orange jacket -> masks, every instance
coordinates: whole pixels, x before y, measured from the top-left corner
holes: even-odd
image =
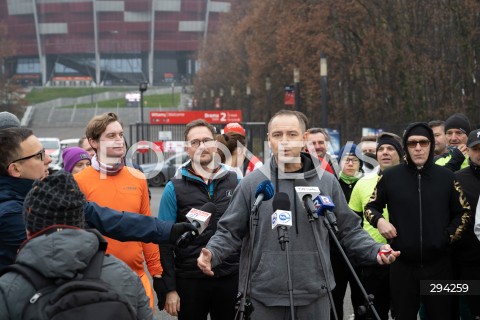
[[[119,211],[125,211],[134,212],[145,215],[151,216],[147,184],[145,179],[137,178],[128,171],[130,170],[136,171],[136,176],[143,175],[140,171],[129,167],[124,167],[121,172],[114,176],[100,177],[100,173],[90,166],[74,176],[80,188],[85,195],[87,200]],[[145,260],[149,273],[153,276],[162,274],[163,270],[160,263],[160,255],[158,245],[152,243],[132,242],[122,242],[106,237],[108,244],[107,252],[112,254],[123,261],[133,269],[141,278],[145,273],[143,263]]]

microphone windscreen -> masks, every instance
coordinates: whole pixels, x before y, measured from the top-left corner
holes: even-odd
[[[211,202],[206,202],[208,203],[203,204],[201,208],[199,210],[213,214],[216,212],[216,206],[215,204]]]
[[[265,180],[258,185],[255,194],[255,198],[259,196],[257,195],[264,194],[263,201],[269,200],[273,197],[274,193],[274,187],[271,181],[269,180]]]
[[[290,202],[289,198],[287,194],[283,192],[278,192],[280,193],[276,193],[273,199],[273,204],[272,202],[273,210],[274,212],[278,210],[290,211]]]

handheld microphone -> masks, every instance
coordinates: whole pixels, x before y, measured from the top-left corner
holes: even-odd
[[[257,187],[255,194],[255,198],[256,198],[251,211],[252,213],[256,213],[261,202],[265,200],[269,200],[273,197],[274,193],[274,187],[271,181],[269,180],[264,180],[264,181],[260,183]]]
[[[195,231],[188,231],[181,235],[177,241],[176,244],[178,247],[183,248],[187,246],[194,237],[202,233],[207,227],[211,217],[211,213],[216,213],[216,205],[211,202],[207,202],[202,206],[200,210],[193,208],[187,213],[186,218],[194,225],[197,230]]]
[[[292,213],[290,210],[290,201],[287,193],[280,192],[274,195],[272,206],[274,211],[272,215],[272,229],[277,228],[278,238],[281,245],[281,249],[284,250],[285,248],[285,243],[289,242],[287,229],[292,226]]]
[[[319,188],[315,186],[309,186],[306,180],[302,179],[296,179],[295,182],[295,189],[296,193],[299,198],[303,203],[307,213],[317,219],[318,218],[317,211],[312,199],[318,196],[320,192]]]
[[[287,228],[292,226],[292,213],[290,210],[290,202],[289,198],[287,194],[282,192],[280,192],[274,195],[273,202],[272,204],[274,211],[272,215],[272,229],[279,227],[287,227]]]
[[[329,196],[319,194],[314,200],[314,203],[317,208],[317,214],[320,216],[324,216],[333,229],[335,233],[338,233],[338,228],[335,215],[333,212],[334,207],[335,209],[335,205],[332,200]]]

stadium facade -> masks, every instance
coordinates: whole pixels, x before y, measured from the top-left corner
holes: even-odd
[[[195,53],[209,33],[217,28],[221,14],[230,10],[232,0],[102,0],[0,0],[0,21],[7,24],[9,37],[16,45],[16,55],[6,60],[5,70],[13,79],[24,84],[49,85],[73,85],[77,86],[135,84],[143,80],[156,85],[176,81],[188,81],[198,68],[195,59]]]

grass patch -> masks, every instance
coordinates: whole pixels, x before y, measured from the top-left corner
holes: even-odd
[[[144,96],[144,108],[151,108],[172,107],[172,94],[171,93],[167,94],[157,95],[152,95]],[[93,107],[91,103],[83,104],[77,104],[77,108],[90,108],[94,107],[98,104],[98,108],[110,108],[117,107],[117,104],[121,108],[126,107],[126,103],[125,99],[115,99],[111,100],[99,101],[97,102],[93,101]],[[180,101],[180,94],[175,92],[173,106],[175,107],[179,105]],[[64,108],[72,108],[75,106],[73,105],[61,107]]]
[[[71,88],[52,88],[38,87],[34,88],[26,95],[25,100],[27,100],[29,104],[35,104],[59,98],[73,98],[111,91],[129,92],[132,89],[125,88],[103,87],[93,88],[95,87]]]

